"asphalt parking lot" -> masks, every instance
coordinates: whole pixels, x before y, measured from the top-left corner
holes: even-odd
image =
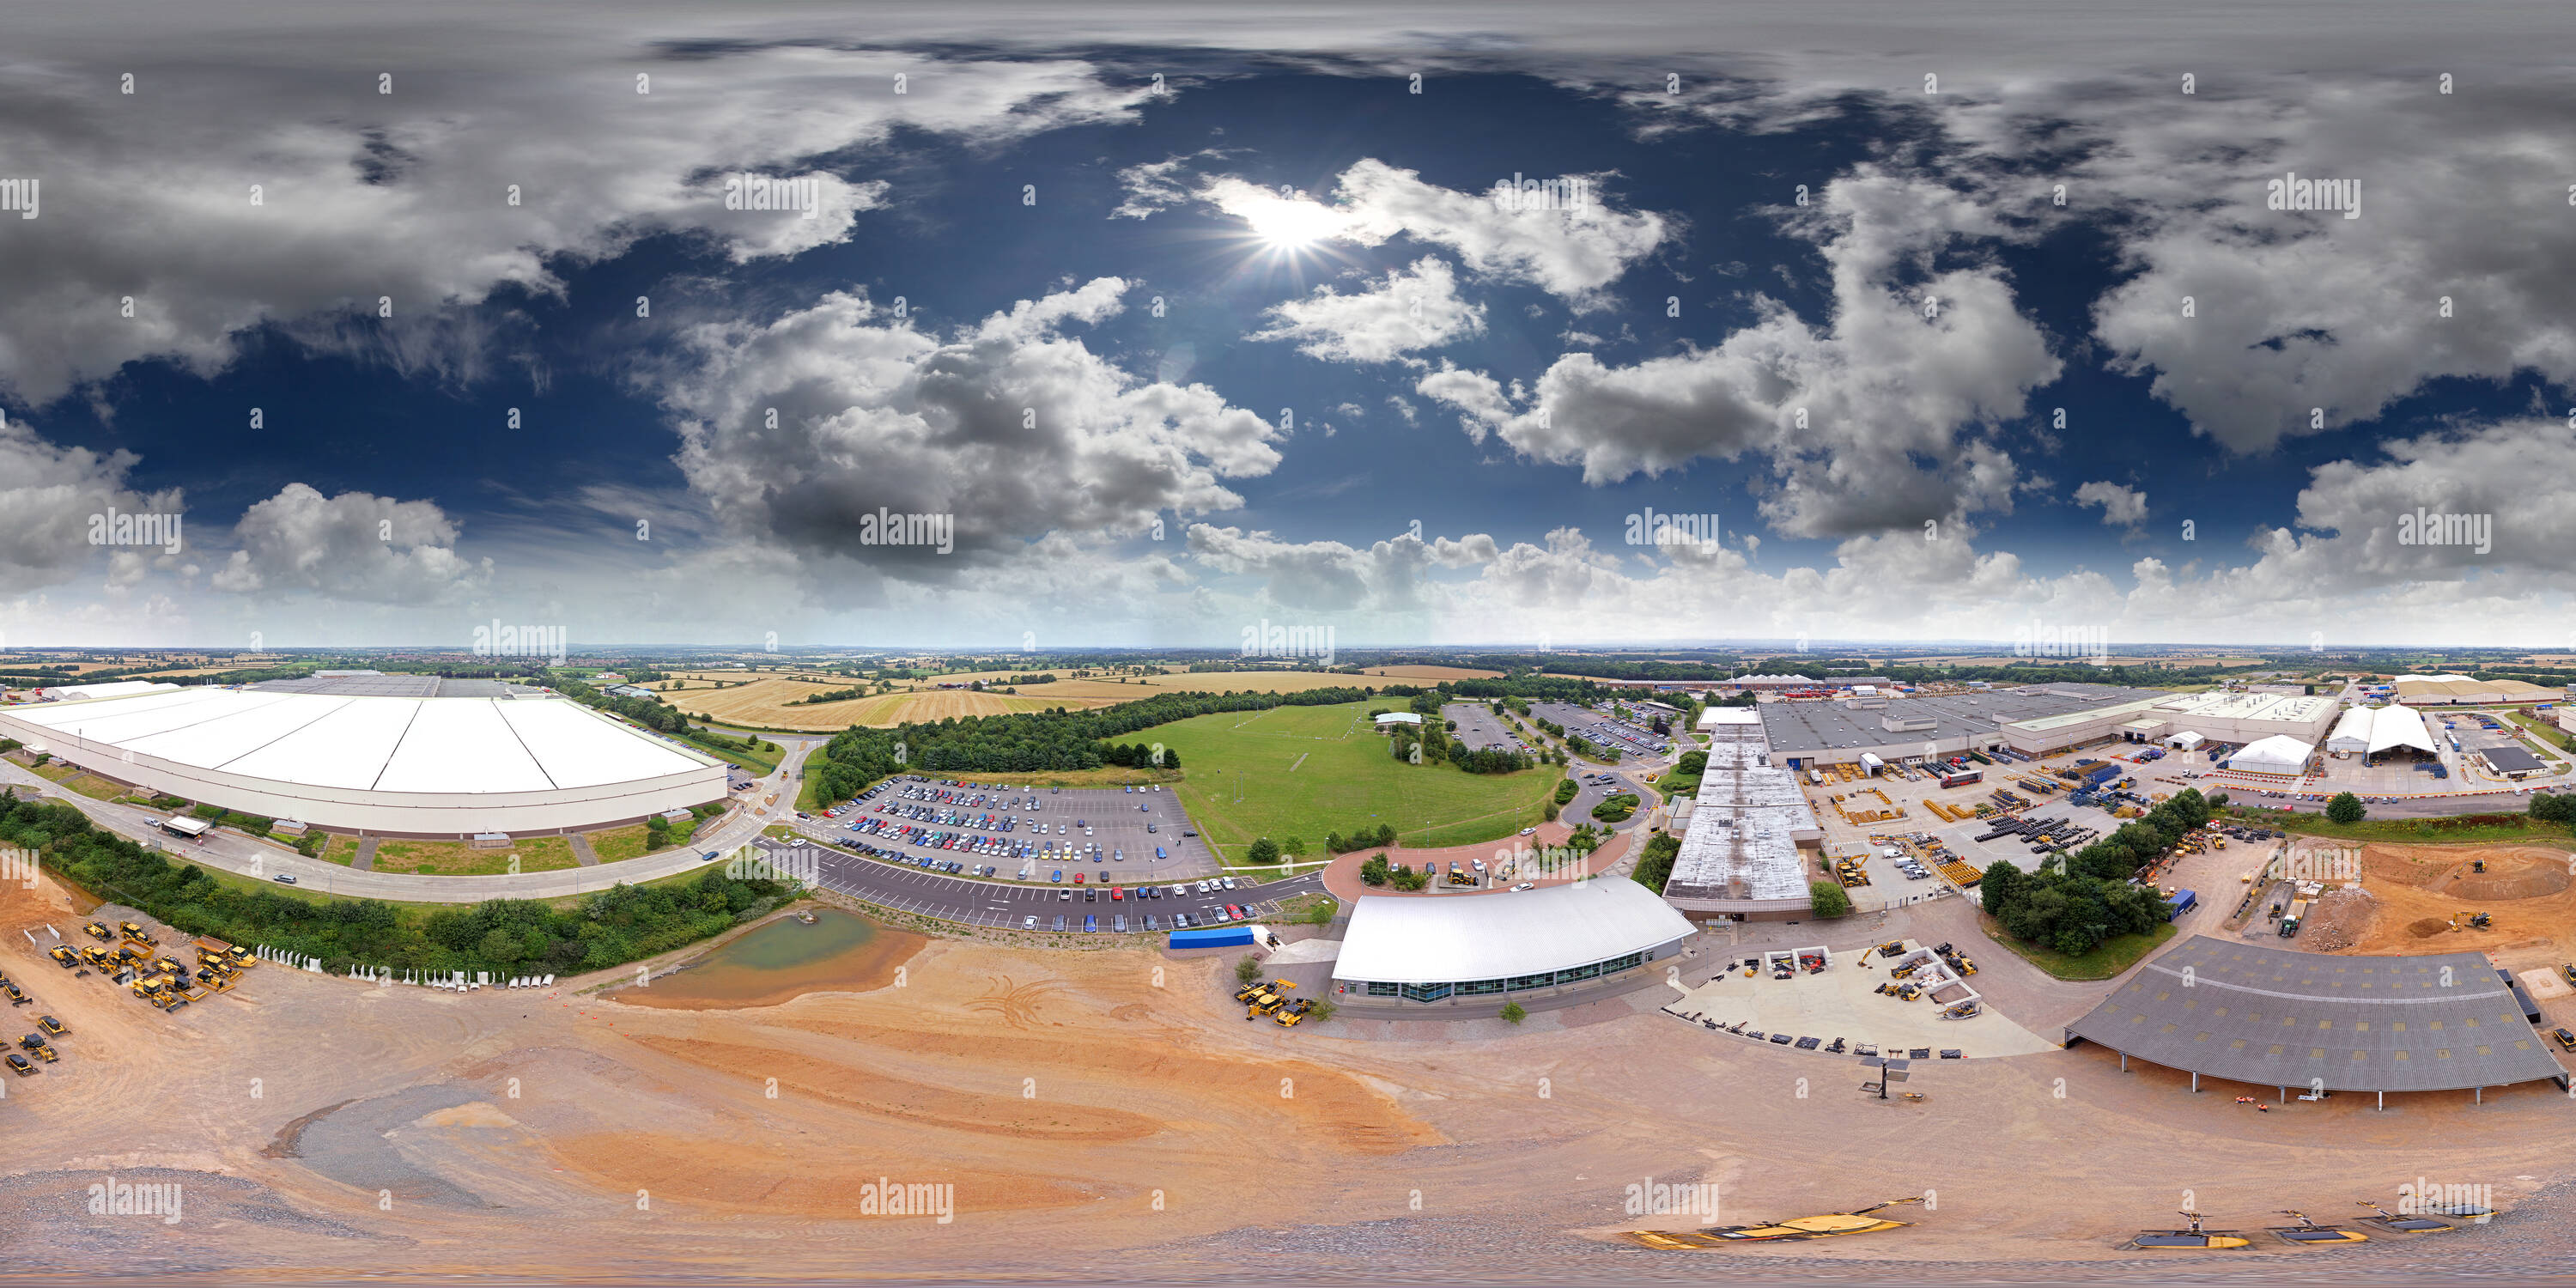
[[[1450,703],[1443,706],[1443,718],[1458,725],[1452,736],[1471,750],[1525,750],[1518,736],[1512,733],[1485,705],[1473,703]]]
[[[1057,871],[1066,886],[1106,881],[1114,885],[1191,880],[1217,874],[1221,868],[1195,828],[1169,790],[1049,789],[1011,783],[949,783],[906,778],[841,815],[798,820],[799,831],[835,842],[846,836],[897,854],[951,859],[970,866],[994,865],[997,878],[1051,885]],[[952,833],[1001,845],[1003,854],[944,848],[903,832],[904,827],[925,830],[933,841]]]
[[[1670,745],[1671,738],[1653,734],[1643,721],[1623,723],[1613,721],[1607,713],[1560,702],[1532,703],[1533,714],[1565,729],[1570,736],[1583,738],[1594,746],[1615,749],[1626,759],[1655,759]]]
[[[1257,886],[1237,877],[1237,889],[1198,891],[1199,881],[1159,883],[1152,898],[1140,897],[1140,888],[1124,884],[1107,890],[1087,884],[1080,888],[965,879],[873,860],[835,845],[814,845],[812,858],[822,887],[889,908],[971,925],[1082,934],[1086,915],[1093,918],[1094,934],[1115,934],[1118,916],[1127,917],[1128,933],[1161,933],[1176,928],[1173,913],[1186,914],[1195,926],[1221,925],[1215,912],[1224,903],[1243,907],[1256,918],[1276,914],[1280,899],[1322,891],[1320,875],[1311,874]]]

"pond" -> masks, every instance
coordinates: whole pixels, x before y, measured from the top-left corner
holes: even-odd
[[[865,918],[831,909],[816,909],[813,925],[786,916],[767,923],[715,949],[676,974],[655,978],[649,985],[618,990],[616,1000],[629,1004],[697,1009],[729,1009],[774,1005],[810,992],[868,991],[890,983],[897,968],[927,942],[920,936],[883,927]]]

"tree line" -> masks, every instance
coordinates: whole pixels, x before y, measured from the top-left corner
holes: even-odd
[[[1986,912],[2014,937],[2071,956],[2087,952],[2116,935],[2150,932],[2168,917],[2165,900],[2157,887],[2135,883],[2138,874],[2211,816],[2211,806],[2196,789],[2187,788],[2116,831],[2069,855],[2046,857],[2036,871],[2025,872],[2006,859],[1991,864],[1980,879],[1979,892]]]
[[[185,933],[309,955],[333,971],[360,964],[400,971],[542,971],[568,974],[615,966],[678,948],[766,914],[795,892],[793,883],[736,880],[711,867],[687,884],[644,887],[624,885],[583,897],[567,910],[540,901],[498,900],[410,916],[394,903],[375,900],[306,901],[264,889],[245,891],[219,884],[204,868],[171,859],[95,826],[71,805],[19,800],[13,791],[0,791],[0,839],[38,853],[45,867],[96,896],[131,906]]]

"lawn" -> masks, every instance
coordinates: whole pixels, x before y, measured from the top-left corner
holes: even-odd
[[[2070,957],[2049,949],[2025,943],[2001,931],[1991,918],[1980,916],[1980,924],[1989,938],[2007,948],[2055,978],[2072,981],[2098,981],[2115,977],[2176,936],[2177,928],[2171,923],[2159,925],[2151,934],[2115,936],[2086,953]]]
[[[636,858],[655,851],[648,844],[649,831],[646,825],[637,824],[587,834],[593,849],[602,864]],[[685,820],[674,820],[669,831],[670,842],[661,849],[672,849],[687,845],[692,839],[699,820],[692,818]]]
[[[1184,778],[1176,789],[1190,815],[1225,862],[1240,862],[1246,847],[1257,837],[1302,838],[1317,857],[1326,834],[1392,824],[1403,845],[1419,847],[1467,844],[1505,837],[1538,822],[1560,773],[1551,766],[1507,775],[1470,775],[1443,762],[1413,767],[1389,756],[1386,741],[1368,725],[1368,711],[1401,705],[1382,700],[1322,707],[1284,706],[1258,712],[1226,712],[1179,721],[1134,735],[1128,741],[1160,742],[1179,752]]]
[[[519,838],[506,849],[476,849],[467,844],[387,839],[379,842],[372,868],[377,871],[446,875],[487,875],[508,873],[513,856],[517,857],[519,871],[541,871],[578,867],[568,839],[558,836]]]
[[[129,789],[88,773],[71,764],[55,761],[35,768],[31,771],[69,790],[92,799],[105,801],[119,799],[127,795]]]
[[[333,834],[321,853],[313,857],[343,866],[352,865],[361,840],[354,836]]]
[[[2296,833],[2363,842],[2416,843],[2484,843],[2530,841],[2561,842],[2576,834],[2566,823],[2531,820],[2526,813],[2501,813],[2406,819],[2365,819],[2353,824],[2336,824],[2321,814],[2297,813],[2231,807],[2225,813],[2250,823]]]

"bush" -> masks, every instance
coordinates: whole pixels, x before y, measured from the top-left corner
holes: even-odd
[[[1679,839],[1667,834],[1658,834],[1647,841],[1631,874],[1631,879],[1660,895],[1670,878],[1671,869],[1681,847]]]
[[[1249,848],[1247,855],[1248,862],[1258,865],[1275,865],[1280,861],[1281,855],[1280,849],[1276,842],[1265,836],[1255,840]]]
[[[1545,821],[1553,822],[1558,820],[1560,813],[1560,806],[1553,801],[1545,805],[1543,809],[1543,817]]]
[[[1390,865],[1383,855],[1369,857],[1364,863],[1359,872],[1365,885],[1372,887],[1384,887],[1389,883]]]
[[[1570,777],[1560,780],[1555,790],[1555,801],[1559,806],[1569,802],[1579,793],[1580,785]]]
[[[1248,954],[1240,958],[1234,971],[1238,983],[1248,985],[1261,976],[1260,962],[1255,956]]]
[[[2366,809],[2352,792],[2343,792],[2332,798],[2327,805],[2326,816],[2330,821],[2340,824],[2349,824],[2361,821],[2366,815]]]
[[[1844,888],[1837,882],[1820,880],[1811,883],[1812,914],[1819,919],[1831,919],[1843,917],[1851,912],[1852,906]]]
[[[1508,1023],[1517,1025],[1523,1022],[1527,1016],[1526,1010],[1516,1001],[1507,1001],[1498,1013],[1499,1017]]]
[[[1593,818],[1610,823],[1616,823],[1631,818],[1641,803],[1641,798],[1633,793],[1621,793],[1610,797],[1597,804],[1591,812]]]

